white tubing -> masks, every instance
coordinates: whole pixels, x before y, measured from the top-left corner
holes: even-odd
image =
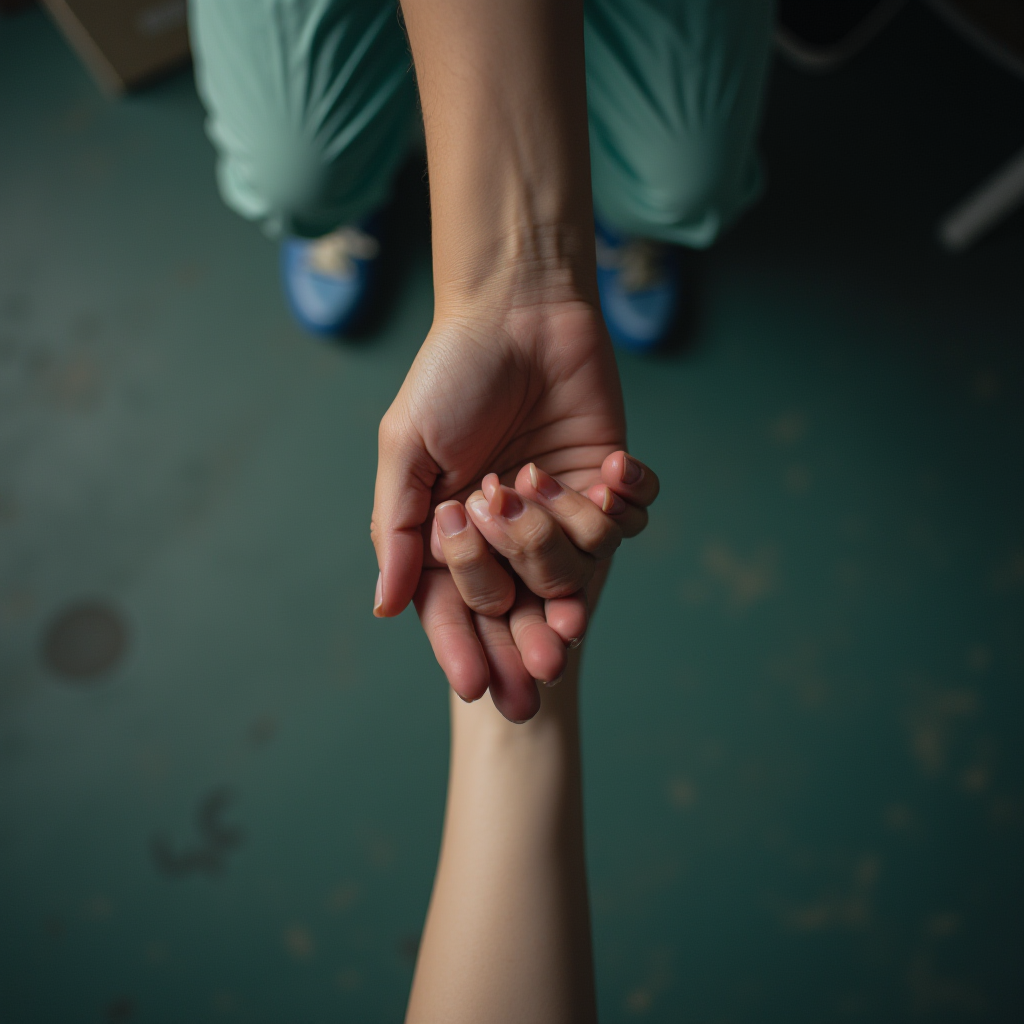
[[[1007,216],[1024,201],[1024,149],[1021,149],[1012,159],[956,207],[940,223],[937,230],[938,241],[950,252],[959,252],[968,248],[993,226]]]

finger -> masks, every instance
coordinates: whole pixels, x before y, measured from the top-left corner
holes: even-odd
[[[521,654],[513,639],[507,616],[491,617],[474,615],[473,620],[489,668],[491,697],[496,708],[507,719],[518,724],[532,718],[540,708],[540,698],[534,679],[524,666]]]
[[[606,457],[601,467],[601,480],[617,494],[630,504],[646,507],[653,503],[659,492],[660,483],[656,474],[648,467],[623,451],[617,451]]]
[[[381,421],[378,440],[378,466],[371,526],[371,534],[380,571],[375,594],[373,613],[379,617],[392,617],[403,611],[415,593],[419,582],[424,556],[422,527],[428,518],[431,500],[431,489],[438,474],[438,468],[414,432],[397,422],[390,410]]]
[[[566,645],[545,619],[544,602],[521,583],[517,589],[516,601],[509,615],[510,632],[520,653],[525,668],[532,678],[547,684],[554,684],[563,674],[567,660]]]
[[[585,590],[565,598],[548,599],[545,603],[545,619],[564,644],[570,648],[578,646],[585,635],[588,622],[588,611]]]
[[[484,492],[474,492],[467,501],[467,508],[474,522],[488,542],[502,555],[508,558],[514,570],[534,593],[545,598],[565,597],[582,589],[593,575],[595,560],[572,543],[549,512],[524,499],[513,489],[500,484],[495,474],[490,474],[483,480]]]
[[[575,546],[599,559],[610,557],[622,541],[623,534],[619,525],[584,495],[565,486],[532,462],[520,469],[515,482],[516,491],[552,514],[568,538]]]
[[[454,690],[465,700],[474,701],[480,698],[486,691],[491,680],[487,657],[476,630],[471,611],[467,608],[448,571],[443,569],[428,569],[423,571],[414,600],[420,618],[436,658]]]
[[[453,579],[466,605],[483,615],[494,616],[502,615],[509,610],[515,599],[515,585],[507,572],[499,565],[486,541],[468,517],[461,503],[453,500],[440,504],[435,511],[438,542]]]
[[[648,522],[648,512],[645,508],[627,503],[605,484],[595,484],[585,492],[587,497],[618,525],[624,538],[633,537],[643,531]]]

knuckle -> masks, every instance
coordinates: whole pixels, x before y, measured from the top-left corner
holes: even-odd
[[[622,541],[622,531],[618,524],[599,512],[597,519],[588,514],[590,510],[580,511],[574,524],[573,535],[575,541],[580,548],[590,553],[614,551]]]
[[[510,632],[517,646],[521,645],[530,627],[531,623],[520,615],[512,615],[510,618]]]
[[[469,573],[482,567],[486,558],[486,553],[475,546],[453,543],[449,540],[442,540],[442,546],[449,569],[454,573]]]
[[[619,548],[624,536],[623,531],[618,524],[610,524],[611,528],[606,530],[598,542],[588,549],[595,559],[602,560],[611,556]]]
[[[519,546],[525,556],[543,561],[553,555],[557,550],[561,536],[561,530],[548,515],[541,514],[530,521],[525,527],[519,541]]]
[[[502,616],[509,610],[514,600],[514,594],[497,594],[473,598],[468,604],[471,609],[481,615],[492,617]]]
[[[430,638],[432,642],[443,646],[458,641],[465,634],[465,627],[455,621],[435,619],[429,623]]]
[[[500,616],[509,610],[515,600],[515,590],[511,580],[498,568],[495,573],[479,573],[477,563],[453,564],[449,559],[449,567],[452,571],[460,593],[467,606],[479,614],[489,616]]]
[[[592,557],[584,556],[573,568],[577,571],[573,572],[568,571],[559,575],[551,575],[536,582],[531,587],[537,595],[547,600],[572,597],[588,584],[594,573],[596,564]]]
[[[511,580],[505,577],[484,581],[475,580],[473,585],[466,588],[467,594],[464,598],[468,606],[481,615],[496,616],[502,615],[509,610],[515,600],[515,590]]]

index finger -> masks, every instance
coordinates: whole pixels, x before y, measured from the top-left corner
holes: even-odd
[[[424,552],[422,528],[430,512],[431,489],[439,471],[419,437],[405,425],[396,421],[396,414],[390,409],[380,423],[378,446],[378,463],[371,526],[371,535],[380,569],[372,612],[379,617],[391,617],[401,613],[415,594],[423,566]]]

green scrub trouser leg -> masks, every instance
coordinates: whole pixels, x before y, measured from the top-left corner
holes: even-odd
[[[598,216],[623,232],[699,248],[706,247],[758,194],[761,182],[756,146],[774,22],[774,0],[585,0],[586,68],[594,203]]]
[[[189,21],[198,90],[207,110],[207,132],[217,152],[217,179],[225,203],[242,216],[261,223],[268,234],[316,237],[369,215],[387,200],[393,176],[407,152],[420,118],[411,58],[395,3],[372,0],[190,0]]]
[[[369,215],[387,200],[392,179],[418,129],[419,117],[409,49],[394,3],[387,0],[190,0],[190,20],[199,91],[208,112],[207,131],[218,153],[218,182],[226,204],[276,237],[286,233],[315,237]],[[773,22],[773,0],[585,0],[585,32],[594,204],[601,218],[622,231],[697,247],[707,246],[756,196],[760,182],[755,146]]]

